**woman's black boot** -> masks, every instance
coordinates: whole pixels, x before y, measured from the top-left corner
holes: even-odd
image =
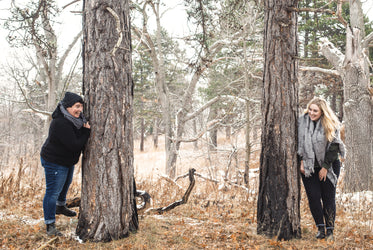
[[[318,239],[324,239],[325,237],[325,226],[318,226],[318,231],[316,237]]]
[[[329,240],[334,240],[333,234],[333,230],[334,229],[330,228],[326,230],[326,239]]]

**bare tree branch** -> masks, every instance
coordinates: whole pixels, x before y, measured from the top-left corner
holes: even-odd
[[[344,1],[345,0],[338,0],[337,5],[337,14],[336,12],[339,21],[346,27],[348,26],[348,24],[346,20],[342,17],[342,5]]]
[[[306,71],[317,72],[321,73],[334,75],[339,76],[340,76],[340,74],[338,70],[326,69],[318,67],[312,67],[300,66],[299,69],[301,71]]]
[[[319,43],[318,46],[319,46],[319,50],[335,68],[336,68],[339,72],[341,67],[342,67],[345,56],[341,51],[337,48],[326,38],[322,38]]]
[[[222,119],[215,119],[211,121],[209,121],[204,130],[200,131],[195,137],[191,138],[179,138],[178,137],[177,142],[194,142],[201,138],[206,132],[215,128],[220,124],[221,120]]]
[[[227,95],[221,95],[215,97],[210,100],[197,110],[194,112],[190,114],[185,116],[182,122],[186,122],[192,119],[193,119],[203,112],[205,110],[217,102],[223,99],[228,99],[243,102],[243,103],[248,100],[255,103],[260,103],[260,101],[251,99],[244,99],[239,97]]]
[[[73,0],[73,1],[63,6],[62,9],[64,9],[73,4],[82,0]]]
[[[60,59],[58,63],[58,68],[57,79],[60,79],[61,75],[62,75],[63,67],[65,63],[66,59],[77,42],[82,35],[83,31],[80,31],[74,38],[72,42],[70,43],[68,47],[63,54]]]
[[[361,44],[362,42],[362,48],[367,48],[369,45],[373,40],[373,32],[372,32],[366,36],[362,41]]]
[[[39,113],[44,115],[51,116],[52,112],[45,111],[34,108],[32,104],[30,102],[27,96],[25,91],[22,87],[18,81],[17,80],[17,84],[19,88],[20,89],[23,96],[28,107],[33,111],[37,113]]]
[[[335,11],[329,9],[319,8],[303,8],[289,7],[288,10],[298,12],[310,12],[323,13],[327,13],[333,15],[337,14],[336,13]]]

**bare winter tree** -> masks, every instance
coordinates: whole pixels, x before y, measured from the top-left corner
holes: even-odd
[[[122,238],[128,236],[131,231],[137,230],[138,224],[136,206],[134,195],[135,191],[133,157],[133,130],[132,125],[133,109],[133,90],[131,48],[131,38],[128,0],[91,0],[83,2],[84,16],[83,26],[84,32],[83,60],[84,70],[84,84],[87,112],[92,126],[90,139],[84,153],[82,172],[82,196],[77,233],[83,240],[102,241],[108,241]]]
[[[56,1],[44,0],[33,1],[9,1],[11,5],[2,7],[8,8],[9,14],[5,20],[0,21],[8,33],[6,38],[11,48],[12,55],[6,58],[7,63],[1,66],[7,78],[7,86],[6,91],[0,91],[0,98],[13,103],[10,107],[12,107],[12,117],[17,117],[9,128],[9,134],[13,135],[12,146],[7,142],[4,148],[5,152],[10,152],[14,150],[14,158],[26,157],[24,152],[37,158],[44,138],[52,112],[68,85],[71,91],[81,82],[81,76],[77,70],[81,57],[76,48],[81,39],[81,32],[73,33],[66,41],[61,41],[57,31],[61,26],[57,21],[60,15],[69,10],[65,8],[58,8]],[[27,149],[18,151],[18,146]]]
[[[186,138],[185,134],[187,122],[191,121],[204,111],[210,108],[215,103],[223,99],[230,98],[227,96],[223,97],[219,96],[210,100],[198,109],[193,106],[197,85],[201,79],[211,66],[220,61],[227,59],[219,53],[225,48],[232,45],[242,43],[243,39],[242,30],[227,35],[225,30],[220,33],[225,33],[225,37],[221,34],[215,34],[218,38],[209,40],[209,42],[203,41],[203,46],[199,45],[200,49],[196,52],[195,61],[191,63],[183,61],[190,64],[190,80],[186,83],[183,94],[178,97],[177,112],[173,112],[175,104],[172,101],[172,94],[168,86],[165,77],[165,66],[164,58],[161,47],[162,42],[161,37],[161,18],[162,14],[160,10],[161,1],[147,1],[135,5],[136,9],[142,14],[143,22],[141,27],[133,27],[134,34],[149,52],[152,59],[153,66],[155,73],[155,83],[162,110],[162,116],[164,125],[165,137],[166,165],[166,173],[173,178],[176,174],[176,164],[179,150],[182,142],[191,142],[196,140],[218,123],[217,118],[207,124],[207,128],[203,131],[197,132],[197,136],[193,138]],[[156,24],[155,39],[151,36],[148,30],[148,25],[149,15],[147,12],[149,6],[155,16]],[[198,15],[203,19],[206,14],[201,1],[198,1],[198,5],[202,8],[197,8]],[[206,39],[211,35],[209,31],[202,36]],[[206,26],[200,29],[205,31]],[[247,21],[244,25],[250,25]],[[210,6],[211,5],[213,1],[209,1]],[[201,27],[205,25],[202,21]]]
[[[373,40],[373,33],[365,35],[363,16],[362,5],[360,0],[350,0],[350,23],[348,23],[341,17],[342,1],[339,1],[337,12],[339,19],[346,27],[346,50],[344,54],[335,47],[332,43],[325,39],[319,44],[321,52],[333,66],[336,73],[342,77],[344,88],[344,116],[346,131],[346,144],[348,155],[345,162],[346,169],[345,182],[345,188],[350,191],[373,190],[373,89],[370,84],[369,69],[369,45]]]
[[[264,24],[264,62],[262,108],[262,146],[260,160],[260,180],[257,207],[257,233],[286,240],[301,237],[300,218],[300,185],[299,170],[297,164],[297,134],[298,98],[297,72],[298,68],[297,57],[298,48],[297,31],[297,14],[289,9],[297,6],[297,0],[264,0],[265,15]]]
[[[37,107],[29,94],[33,92],[31,89],[25,90],[20,84],[19,86],[28,107],[35,112],[43,114],[50,114],[56,106],[56,102],[59,98],[58,93],[65,91],[66,85],[74,71],[70,70],[71,75],[64,77],[63,72],[68,57],[71,53],[74,46],[79,40],[81,36],[81,31],[73,37],[71,43],[63,53],[59,53],[58,48],[59,43],[55,30],[53,18],[60,13],[54,1],[41,0],[36,2],[31,2],[24,6],[20,7],[13,1],[10,9],[12,14],[5,24],[5,27],[9,30],[9,34],[7,38],[10,44],[16,47],[32,47],[35,51],[35,58],[29,57],[30,64],[38,74],[33,81],[33,89],[41,89],[41,93],[46,93],[46,105]],[[30,81],[30,79],[24,79],[21,74],[11,74],[15,81]],[[71,70],[77,65],[74,62]]]

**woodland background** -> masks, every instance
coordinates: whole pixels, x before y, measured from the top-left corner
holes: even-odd
[[[42,217],[42,199],[44,192],[44,179],[39,160],[40,148],[46,137],[50,114],[67,89],[82,94],[81,32],[72,33],[60,40],[65,19],[81,16],[82,5],[81,1],[15,1],[9,8],[2,5],[2,13],[8,12],[1,21],[12,53],[1,67],[0,126],[0,215],[1,247],[7,249],[48,247],[80,249],[95,248],[183,249],[206,248],[287,248],[292,249],[353,248],[366,249],[373,248],[372,189],[353,193],[344,189],[344,168],[338,185],[335,242],[314,241],[315,229],[302,188],[302,239],[289,241],[277,241],[256,234],[256,214],[260,147],[263,55],[263,6],[261,1],[187,1],[132,1],[131,6],[133,78],[134,82],[134,164],[137,187],[150,193],[155,207],[164,206],[180,198],[188,185],[187,177],[174,181],[192,167],[208,179],[196,178],[196,184],[188,203],[160,216],[146,213],[140,215],[140,230],[129,238],[108,243],[94,243],[78,244],[74,235],[77,219],[57,218],[66,237],[52,240],[45,235]],[[346,31],[336,15],[319,9],[336,11],[339,1],[308,0],[299,2],[299,8],[309,9],[298,13],[300,111],[314,95],[325,96],[342,121],[344,97],[342,80],[328,61],[319,51],[319,44],[325,36],[342,52],[346,47]],[[162,16],[176,9],[184,13],[185,19],[176,35],[166,29],[170,24],[162,22]],[[69,197],[80,196],[81,172],[78,166]],[[372,16],[364,16],[365,34],[373,32]],[[167,134],[172,132],[173,151],[166,152]],[[349,4],[344,2],[341,15],[349,22]],[[165,100],[170,104],[166,109],[159,104]],[[373,53],[371,46],[368,54],[371,60]],[[37,15],[39,9],[45,10]]]

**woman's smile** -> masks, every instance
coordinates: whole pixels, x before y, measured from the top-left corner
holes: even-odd
[[[310,118],[312,121],[316,121],[320,118],[322,113],[319,107],[315,104],[311,104],[309,107],[308,113]]]

